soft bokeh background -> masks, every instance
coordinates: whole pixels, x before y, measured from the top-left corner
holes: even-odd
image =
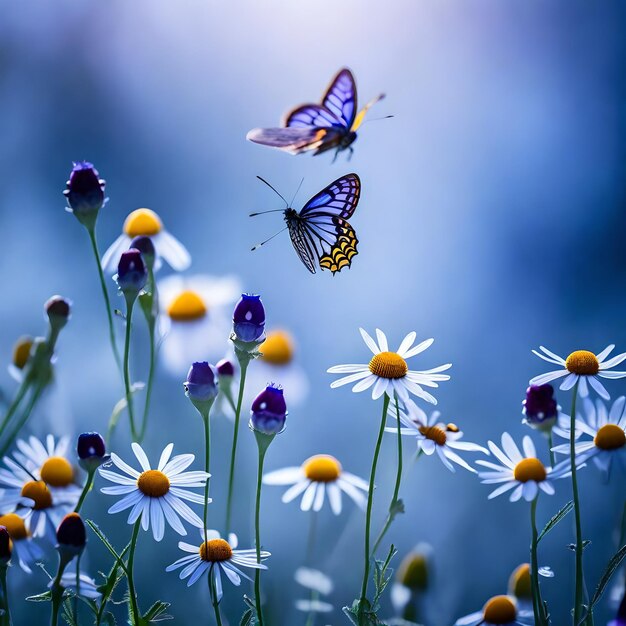
[[[98,223],[102,249],[117,236],[126,213],[140,206],[152,207],[193,253],[193,272],[239,275],[245,289],[263,294],[270,325],[288,326],[298,340],[298,360],[309,376],[311,392],[268,453],[268,469],[297,464],[316,452],[334,453],[349,472],[368,475],[380,407],[366,395],[329,389],[328,365],[368,359],[357,329],[383,327],[395,345],[410,329],[437,339],[418,367],[451,361],[453,378],[438,393],[445,417],[462,425],[469,440],[483,442],[507,430],[521,438],[521,401],[529,377],[546,369],[529,351],[542,342],[560,354],[582,347],[598,351],[611,342],[626,346],[625,196],[626,10],[621,3],[511,1],[296,2],[268,0],[264,2],[30,1],[4,5],[0,22],[0,269],[2,280],[0,352],[7,363],[18,334],[43,332],[42,302],[55,292],[73,299],[74,315],[59,344],[58,388],[29,424],[35,435],[103,429],[122,390],[109,351],[101,297],[85,232],[65,210],[61,192],[73,159],[91,159],[106,179],[110,200]],[[423,458],[410,470],[401,491],[408,508],[388,536],[404,553],[420,540],[435,548],[434,625],[446,626],[504,589],[509,572],[529,555],[528,507],[501,498],[487,503],[488,489],[466,472],[450,473],[435,459]],[[304,175],[300,202],[336,177],[354,169],[363,178],[363,198],[352,221],[362,242],[351,271],[310,276],[297,259],[285,234],[253,255],[250,246],[281,227],[279,215],[248,219],[248,211],[280,207],[275,196],[254,178],[261,174],[290,196]],[[383,90],[389,95],[369,117],[394,114],[395,118],[364,125],[351,159],[292,157],[244,141],[250,127],[274,125],[289,106],[319,98],[330,76],[345,64],[355,71],[362,102]],[[272,624],[294,624],[293,599],[307,595],[292,582],[293,569],[303,560],[308,518],[295,505],[281,505],[279,488],[267,488],[263,503],[263,541],[273,554],[265,584],[274,606]],[[159,597],[171,601],[176,623],[207,623],[210,608],[203,584],[189,590],[172,574],[156,574],[177,557],[177,536],[170,531],[159,546],[142,534],[138,564],[142,607]],[[323,511],[316,563],[336,580],[334,624],[347,623],[339,608],[357,594],[361,570],[362,515],[348,510],[338,521]],[[624,475],[604,486],[592,467],[582,479],[589,586],[593,586],[615,546],[613,534],[624,500]],[[181,380],[160,371],[147,447],[155,455],[172,439],[178,450],[200,453],[201,424],[182,393]],[[566,624],[572,577],[571,524],[566,521],[542,547],[540,560],[557,573],[543,585],[557,624]],[[242,434],[236,524],[243,543],[251,545],[255,445],[246,428]],[[215,418],[214,492],[216,524],[221,520],[231,427],[227,419]],[[111,498],[92,494],[85,510],[122,546],[130,530],[123,516],[106,517]],[[375,525],[381,524],[391,492],[395,463],[393,441],[386,441],[377,490]],[[27,578],[14,568],[10,580],[15,598],[42,590],[47,578],[39,571]],[[14,603],[17,624],[45,618],[45,607]],[[540,501],[540,520],[547,519],[570,495],[565,481],[556,497]],[[92,574],[109,566],[106,555],[92,537],[88,566]],[[127,434],[121,429],[114,445],[122,456],[130,455]],[[612,611],[603,601],[596,624],[604,623]],[[232,608],[241,609],[238,590],[228,589]],[[626,391],[625,383],[610,384],[614,396]],[[3,374],[1,387],[11,393],[11,381]]]

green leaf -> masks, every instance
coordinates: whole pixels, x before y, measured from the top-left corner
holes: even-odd
[[[161,621],[170,620],[174,618],[172,616],[167,614],[166,612],[170,606],[170,603],[158,600],[152,605],[144,615],[143,618],[147,623],[153,623]]]
[[[109,420],[109,425],[107,437],[107,440],[110,440],[112,434],[116,427],[122,413],[126,410],[127,404],[126,397],[124,397],[115,404]],[[130,392],[133,394],[143,389],[146,385],[142,382],[136,382],[131,385]]]
[[[100,624],[103,626],[117,626],[117,622],[113,614],[109,611],[105,612],[101,619]]]
[[[247,609],[242,616],[239,626],[254,626],[255,618],[255,613],[253,609]]]
[[[396,516],[396,515],[405,513],[405,507],[404,503],[402,499],[399,499],[391,503],[389,510],[390,521],[394,521],[393,520]]]
[[[615,573],[626,556],[626,545],[624,545],[616,552],[610,560],[597,586],[594,594],[591,600],[590,607],[591,608],[597,604],[605,590],[613,575]]]
[[[27,602],[28,601],[39,602],[51,601],[51,591],[47,591],[40,594],[35,595],[26,597]]]
[[[391,579],[393,571],[389,566],[392,559],[397,552],[394,545],[392,544],[384,561],[380,560],[375,560],[374,581],[375,584],[374,611],[378,610],[378,603],[380,598],[385,590]]]
[[[78,622],[74,618],[72,605],[72,601],[70,599],[66,599],[63,604],[63,612],[62,616],[66,623],[70,626],[79,626]]]
[[[574,506],[573,501],[570,501],[560,509],[548,522],[543,529],[539,534],[537,540],[538,544],[544,536],[549,532],[563,519],[573,510]]]
[[[113,556],[118,564],[123,570],[127,574],[126,566],[121,556],[117,553],[115,549],[106,537],[95,523],[91,520],[86,520],[87,524],[109,551]]]

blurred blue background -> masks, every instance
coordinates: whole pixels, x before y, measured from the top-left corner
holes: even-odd
[[[290,413],[288,427],[268,453],[268,469],[300,464],[309,454],[334,453],[348,472],[368,476],[380,407],[368,395],[330,389],[326,367],[368,359],[357,328],[384,328],[395,346],[409,330],[437,339],[416,368],[453,362],[452,377],[438,392],[443,417],[461,424],[469,441],[497,440],[504,429],[521,438],[521,403],[529,377],[548,369],[529,352],[541,343],[563,355],[578,347],[598,351],[611,342],[626,347],[625,159],[626,143],[626,9],[622,3],[511,1],[296,2],[269,0],[265,2],[32,1],[4,5],[0,22],[0,267],[4,294],[0,302],[0,352],[7,363],[18,334],[43,332],[42,303],[55,292],[74,300],[74,317],[60,340],[57,390],[31,421],[31,432],[64,434],[103,428],[122,390],[110,354],[99,288],[85,232],[65,210],[62,190],[73,160],[90,159],[107,181],[109,203],[100,215],[98,235],[102,251],[119,233],[125,215],[140,206],[153,208],[193,255],[193,272],[239,275],[245,290],[262,293],[271,325],[291,328],[312,388],[307,403]],[[420,540],[434,547],[435,584],[431,597],[441,626],[480,607],[490,595],[504,592],[509,571],[528,558],[528,507],[501,499],[487,502],[488,489],[467,472],[449,473],[435,458],[423,458],[411,469],[401,491],[408,507],[388,536],[404,553]],[[250,246],[280,228],[278,215],[249,219],[248,212],[278,207],[277,198],[254,178],[259,173],[290,197],[304,175],[299,203],[348,170],[361,175],[364,195],[352,222],[362,243],[352,268],[336,276],[308,273],[297,259],[285,234],[252,255]],[[318,99],[331,76],[343,65],[354,70],[362,103],[384,90],[388,97],[368,117],[394,114],[394,119],[364,124],[350,164],[341,157],[294,158],[244,141],[249,128],[275,125],[290,106]],[[277,624],[301,623],[292,610],[294,598],[307,596],[292,583],[293,570],[303,560],[307,520],[296,504],[282,505],[278,488],[267,488],[263,502],[263,542],[273,554],[265,581]],[[335,612],[324,623],[345,624],[339,608],[357,594],[361,572],[362,516],[348,503],[340,520],[323,511],[316,563],[336,581]],[[209,607],[204,585],[188,590],[174,575],[154,574],[178,557],[177,537],[171,530],[161,544],[142,534],[138,558],[140,599],[146,608],[156,597],[172,601],[176,623],[206,623]],[[624,501],[624,475],[604,486],[593,467],[582,478],[589,585],[593,586],[615,546],[613,535]],[[201,453],[201,423],[183,395],[181,381],[160,370],[147,448],[154,456],[172,439],[177,450]],[[543,585],[557,625],[566,623],[572,576],[571,527],[568,521],[542,546],[540,560],[557,573]],[[242,544],[252,545],[251,503],[256,459],[253,437],[243,429],[236,517]],[[216,417],[213,497],[221,520],[231,424]],[[112,499],[92,494],[85,509],[121,546],[130,532],[123,516],[106,517]],[[374,525],[382,523],[395,475],[394,443],[386,440],[378,483]],[[28,578],[14,568],[10,579],[15,596],[41,591],[47,579],[41,571]],[[565,481],[555,497],[539,502],[541,522],[570,497]],[[46,614],[45,607],[15,603],[17,625]],[[88,566],[92,574],[109,563],[94,537]],[[127,434],[120,430],[116,446],[123,458],[130,454]],[[235,615],[242,607],[238,590],[228,589]],[[609,381],[611,395],[626,393],[626,383]],[[612,611],[604,601],[595,623],[604,623]],[[2,388],[12,390],[8,375],[2,375]]]

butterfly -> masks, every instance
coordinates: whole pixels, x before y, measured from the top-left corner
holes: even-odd
[[[278,194],[285,201],[286,209],[251,213],[251,217],[265,213],[282,211],[286,226],[273,236],[251,249],[257,249],[285,230],[288,230],[293,246],[298,256],[307,269],[312,273],[316,273],[316,259],[321,270],[328,269],[334,274],[351,265],[352,259],[357,253],[358,240],[354,230],[347,220],[354,212],[360,199],[361,183],[357,174],[351,173],[339,178],[312,197],[299,212],[293,209],[285,199],[275,188],[262,178],[257,177]]]
[[[283,128],[254,129],[248,132],[247,139],[253,142],[283,150],[292,154],[298,154],[309,151],[317,155],[336,148],[335,159],[342,150],[349,149],[351,157],[353,150],[352,143],[357,139],[357,131],[361,125],[368,110],[385,96],[381,94],[368,103],[357,114],[357,93],[355,80],[350,70],[345,67],[336,75],[325,93],[321,104],[307,104],[297,107],[287,114]]]

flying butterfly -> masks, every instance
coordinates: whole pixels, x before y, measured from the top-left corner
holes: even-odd
[[[385,96],[382,94],[370,101],[357,114],[357,94],[356,85],[353,75],[349,69],[343,68],[336,75],[325,93],[321,104],[307,104],[297,107],[287,114],[282,128],[254,129],[248,132],[247,139],[253,142],[283,150],[292,154],[298,154],[311,151],[316,155],[335,149],[335,160],[340,151],[348,149],[351,157],[353,150],[352,143],[357,139],[357,131],[361,125],[368,110]]]
[[[339,178],[312,197],[299,212],[291,208],[291,204],[269,183],[259,176],[260,180],[271,188],[285,203],[285,209],[251,213],[251,217],[262,214],[281,211],[287,226],[268,239],[252,248],[256,250],[282,232],[288,230],[294,249],[298,256],[307,269],[312,273],[316,273],[316,260],[322,270],[327,269],[334,274],[351,265],[352,259],[357,253],[358,240],[354,230],[347,220],[353,215],[360,198],[361,184],[358,174],[350,173]]]

